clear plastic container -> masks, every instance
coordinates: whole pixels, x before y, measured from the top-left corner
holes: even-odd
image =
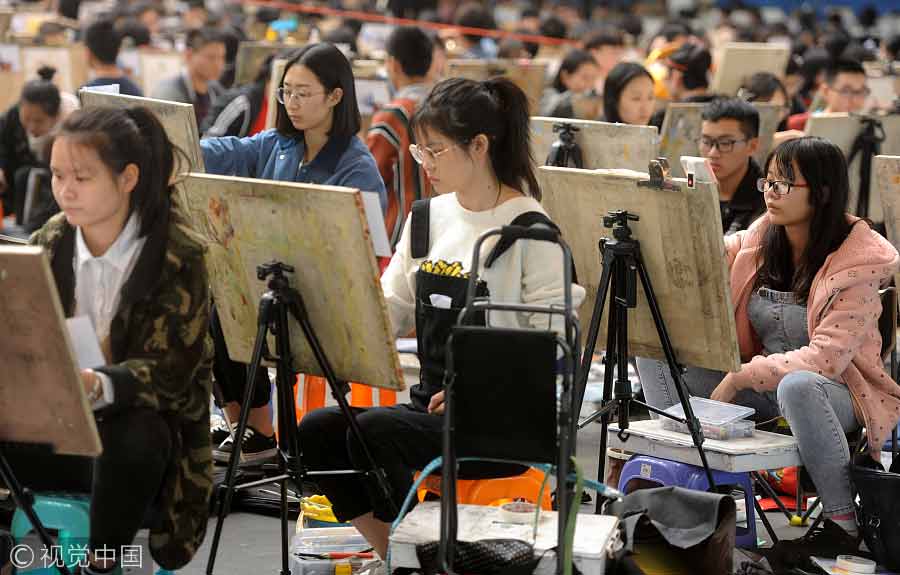
[[[701,426],[705,438],[719,440],[729,440],[739,438],[753,437],[755,426],[754,422],[746,419],[721,425],[714,425],[701,422]],[[667,418],[661,418],[663,429],[686,434],[690,434],[687,425]]]
[[[357,553],[367,551],[371,547],[363,536],[353,527],[328,527],[326,528],[303,528],[296,533],[291,546],[291,572],[295,575],[350,575],[358,571],[360,566],[370,559],[361,557],[329,558],[328,553]]]
[[[701,423],[716,426],[722,426],[740,420],[745,419],[755,413],[755,409],[738,405],[696,397],[690,397],[690,403],[695,415]],[[683,406],[679,403],[665,410],[665,412],[679,418],[685,418]]]

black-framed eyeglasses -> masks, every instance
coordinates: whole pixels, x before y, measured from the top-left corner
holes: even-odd
[[[757,179],[757,188],[760,193],[765,193],[771,189],[778,198],[789,194],[793,188],[807,188],[807,185],[799,185],[788,181],[768,180],[764,178]]]
[[[702,137],[697,141],[699,149],[709,151],[716,147],[720,153],[730,153],[738,143],[746,143],[749,139],[720,138],[718,139],[714,138]]]

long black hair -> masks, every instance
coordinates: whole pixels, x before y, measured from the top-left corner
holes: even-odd
[[[451,78],[438,83],[416,112],[412,124],[415,131],[432,129],[446,136],[461,146],[467,146],[477,135],[484,134],[488,138],[491,164],[499,180],[505,185],[541,200],[541,191],[534,172],[530,141],[530,131],[529,104],[526,96],[520,88],[506,78],[496,78],[480,82],[461,78]]]
[[[619,103],[622,93],[628,84],[636,78],[643,76],[653,81],[653,77],[642,65],[632,62],[620,62],[614,66],[605,79],[603,97],[604,118],[605,122],[623,123],[619,110]]]
[[[328,94],[341,87],[343,95],[341,101],[334,107],[332,125],[329,135],[350,138],[361,130],[361,118],[356,97],[354,77],[351,65],[341,51],[332,44],[324,43],[315,43],[303,47],[288,60],[279,84],[283,86],[285,76],[294,65],[301,65],[313,72]],[[295,128],[288,115],[284,104],[277,102],[276,130],[282,135],[292,137],[300,137],[303,132]]]
[[[71,138],[75,143],[94,149],[106,167],[115,175],[122,173],[129,164],[135,164],[139,170],[138,180],[130,195],[129,215],[136,212],[140,221],[139,236],[146,236],[154,229],[158,222],[165,221],[171,204],[171,190],[170,181],[175,165],[176,148],[170,141],[162,125],[153,113],[145,107],[137,106],[125,109],[107,107],[90,107],[72,113],[62,124],[56,138],[63,137]]]
[[[809,239],[799,266],[794,266],[792,251],[784,226],[771,225],[764,231],[763,248],[759,253],[760,262],[756,285],[782,291],[792,291],[799,301],[806,302],[812,282],[828,256],[842,244],[849,234],[852,226],[846,215],[849,191],[849,180],[846,160],[839,147],[827,140],[816,137],[804,137],[785,142],[771,152],[766,162],[766,174],[772,166],[781,178],[790,181],[805,180],[809,190],[809,203],[812,208]]]

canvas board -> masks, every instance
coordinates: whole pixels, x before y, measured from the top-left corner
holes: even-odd
[[[199,136],[193,105],[162,100],[117,94],[108,94],[82,90],[79,94],[83,107],[100,106],[109,106],[117,108],[125,108],[135,106],[143,106],[151,110],[161,122],[169,138],[175,146],[185,153],[189,162],[188,166],[175,166],[182,171],[204,171],[203,160],[199,145]]]
[[[836,144],[848,159],[853,143],[862,127],[862,121],[859,117],[846,114],[822,114],[812,114],[807,122],[805,131],[807,135],[819,136]],[[883,155],[900,155],[900,115],[882,117],[881,121],[884,129],[885,139],[881,144],[879,152]],[[877,185],[873,170],[870,189],[868,217],[875,222],[884,222],[883,203],[881,196],[881,190]],[[850,192],[848,206],[851,213],[856,213],[859,195],[860,159],[856,158],[849,166]]]
[[[873,186],[879,190],[887,236],[887,237],[896,249],[900,244],[900,155],[889,156],[888,155],[875,156],[873,163]],[[895,279],[895,284],[900,286],[900,272]]]
[[[710,88],[712,92],[729,95],[736,95],[744,80],[759,72],[769,72],[780,78],[784,76],[790,54],[790,47],[773,43],[759,43],[729,42],[722,47]]]
[[[584,163],[584,169],[604,169],[623,168],[645,172],[650,161],[657,158],[659,151],[657,129],[650,126],[639,126],[582,120],[573,120],[542,117],[531,117],[531,146],[535,162],[539,165],[545,164],[549,152],[559,135],[552,131],[555,124],[566,123],[577,127],[576,141],[581,149]]]
[[[185,64],[184,55],[178,52],[151,52],[141,51],[139,61],[139,72],[136,77],[145,94],[150,94],[161,80],[178,75],[182,70]]]
[[[674,177],[681,177],[685,176],[678,160],[681,156],[700,156],[698,142],[700,138],[702,126],[702,112],[706,105],[702,103],[674,103],[668,104],[660,135],[660,155],[668,159]],[[780,106],[767,103],[752,103],[760,113],[759,147],[753,158],[762,166],[772,146],[773,137],[781,120],[784,109]]]
[[[95,422],[77,370],[60,302],[47,258],[42,249],[35,246],[0,245],[0,321],[4,327],[4,334],[0,341],[0,355],[3,359],[4,375],[0,382],[0,441],[31,444],[51,444],[59,454],[94,456],[101,452],[101,445]]]
[[[65,47],[29,46],[22,48],[22,69],[26,80],[38,77],[38,70],[44,66],[50,66],[56,69],[53,81],[61,90],[74,93],[87,81],[87,56],[83,45],[74,45]]]
[[[258,302],[267,287],[256,276],[257,265],[276,260],[294,266],[290,281],[304,299],[312,324],[339,378],[379,387],[403,389],[404,383],[381,285],[360,191],[344,188],[198,174],[190,174],[184,182],[190,221],[207,248],[206,261],[213,292],[231,360],[249,363],[257,329]],[[291,319],[291,340],[296,372],[323,376],[297,323]]]
[[[250,83],[254,81],[265,59],[270,55],[276,54],[285,49],[285,45],[279,43],[265,42],[245,42],[239,44],[235,65],[235,85],[238,86]]]
[[[475,60],[451,59],[447,61],[446,78],[460,77],[480,81],[499,76],[507,77],[524,91],[528,99],[531,112],[536,113],[539,109],[540,100],[544,89],[547,63],[543,62],[537,62],[529,60]]]
[[[288,60],[286,59],[277,58],[273,60],[268,90],[268,104],[265,129],[271,129],[276,127],[278,105],[277,98],[277,91],[280,86]]]
[[[602,269],[597,242],[604,237],[612,238],[612,230],[603,227],[603,217],[611,210],[626,210],[639,216],[640,220],[631,224],[635,239],[640,241],[645,264],[679,361],[683,364],[725,371],[736,371],[741,365],[736,335],[717,194],[713,185],[698,182],[695,189],[688,189],[684,180],[673,180],[680,188],[676,191],[639,186],[640,181],[649,181],[648,174],[615,172],[608,170],[592,171],[540,166],[537,176],[543,192],[543,205],[570,245],[577,268],[579,282],[587,291],[587,297],[578,314],[585,334],[594,306]],[[638,306],[629,315],[629,353],[633,356],[665,359],[643,290],[638,287]],[[606,344],[606,324],[609,307],[607,298],[597,349],[602,350]]]

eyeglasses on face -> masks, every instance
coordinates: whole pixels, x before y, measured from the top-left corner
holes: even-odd
[[[807,185],[796,184],[792,182],[786,181],[770,180],[763,178],[757,179],[757,188],[759,192],[764,193],[772,189],[774,193],[779,198],[787,195],[791,192],[793,188],[807,188]]]
[[[735,145],[739,143],[746,143],[748,139],[736,139],[729,137],[717,138],[701,137],[697,142],[700,149],[702,150],[709,151],[716,147],[721,153],[729,153],[734,150]]]
[[[425,146],[420,146],[412,143],[409,147],[410,154],[417,163],[421,165],[425,163],[426,161],[433,165],[441,155],[458,146],[457,144],[450,145],[440,150],[435,151]]]
[[[277,89],[276,96],[278,102],[284,105],[287,105],[293,102],[297,102],[299,104],[304,104],[316,96],[324,94],[324,91],[293,90],[282,87]]]
[[[855,90],[848,88],[843,88],[839,90],[834,90],[837,94],[843,97],[848,98],[865,98],[869,96],[871,92],[867,87],[859,90]]]

